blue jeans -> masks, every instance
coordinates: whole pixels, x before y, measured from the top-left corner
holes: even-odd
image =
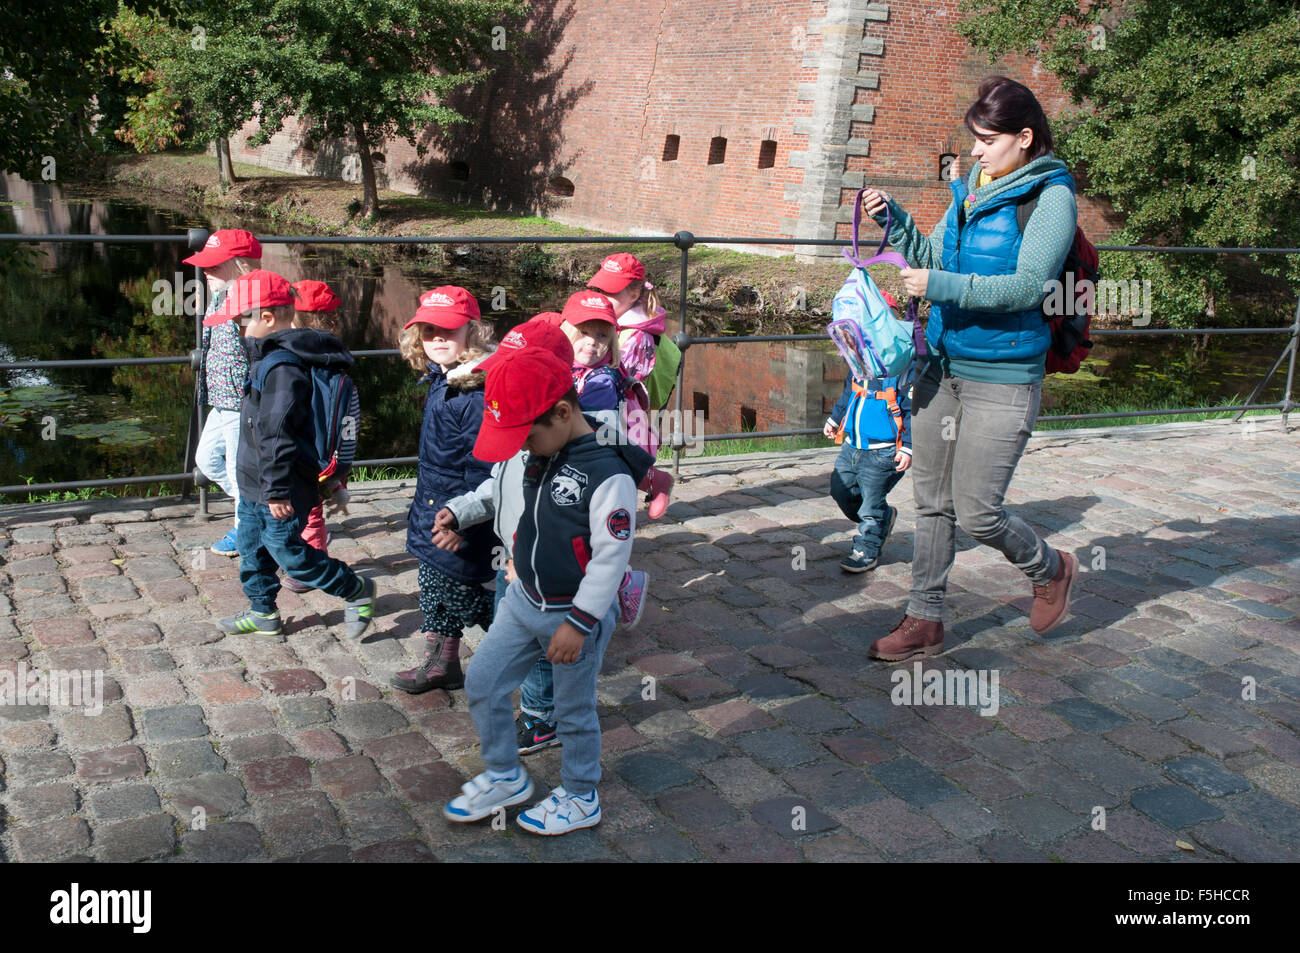
[[[873,450],[855,448],[846,442],[837,458],[834,469],[840,485],[851,492],[856,489],[855,499],[860,498],[857,511],[858,531],[853,540],[853,551],[862,553],[868,561],[877,557],[884,542],[888,519],[887,495],[904,475],[896,469],[895,446]],[[841,493],[836,500],[844,507]]]
[[[529,672],[521,686],[521,708],[524,713],[540,719],[549,724],[554,724],[554,682],[552,664],[542,657]],[[496,592],[494,604],[494,616],[499,609],[508,588],[505,569],[501,568],[496,575]]]
[[[240,410],[225,410],[213,407],[209,409],[195,452],[196,465],[200,471],[229,495],[236,506],[236,527],[238,523],[239,494],[236,478],[236,462],[239,440]]]
[[[482,757],[487,769],[508,773],[520,764],[510,694],[545,652],[554,633],[565,617],[565,611],[541,612],[528,603],[517,582],[508,588],[492,625],[471,660],[466,673],[465,688],[469,709],[480,739]],[[610,608],[594,631],[586,637],[579,657],[574,663],[554,665],[557,731],[562,745],[560,780],[569,793],[586,797],[600,780],[601,733],[596,708],[596,682],[616,618],[617,604]]]
[[[274,519],[265,503],[251,503],[246,497],[240,497],[238,508],[237,543],[240,555],[240,581],[254,611],[268,614],[276,609],[276,597],[281,587],[277,572],[278,568],[297,581],[333,596],[347,598],[357,593],[359,578],[348,565],[307,544],[301,536],[311,510],[317,501],[306,491],[292,496],[293,515],[285,519]]]

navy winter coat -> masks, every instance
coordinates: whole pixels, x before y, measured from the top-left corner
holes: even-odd
[[[317,503],[319,495],[319,461],[315,447],[316,434],[312,405],[313,384],[306,368],[286,363],[269,370],[261,394],[251,386],[263,358],[279,349],[289,350],[310,367],[333,367],[346,372],[353,366],[353,358],[337,337],[324,331],[303,328],[281,330],[263,338],[243,337],[243,342],[249,358],[250,373],[241,407],[240,440],[237,455],[236,478],[241,497],[258,504],[274,500]]]
[[[408,515],[407,550],[455,581],[468,585],[480,585],[496,575],[492,565],[494,546],[499,545],[489,522],[464,530],[465,545],[453,553],[434,546],[431,539],[434,517],[449,499],[474,489],[491,477],[491,465],[472,456],[483,414],[486,373],[475,370],[478,360],[453,368],[449,377],[438,365],[431,365],[420,440],[417,490]]]

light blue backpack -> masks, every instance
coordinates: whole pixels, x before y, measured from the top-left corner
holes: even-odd
[[[863,189],[855,197],[852,251],[844,248],[843,255],[856,266],[832,302],[832,320],[827,327],[827,332],[848,364],[854,380],[862,382],[873,379],[899,378],[901,387],[910,374],[918,355],[925,355],[925,346],[919,322],[916,318],[916,300],[909,300],[904,320],[899,320],[866,269],[869,265],[883,263],[906,269],[908,263],[897,252],[883,252],[890,232],[891,216],[887,206],[885,231],[876,255],[864,261],[858,255],[858,233],[861,215],[861,198]]]

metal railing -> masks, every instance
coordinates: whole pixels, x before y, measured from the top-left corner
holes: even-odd
[[[691,336],[687,328],[690,249],[696,245],[766,245],[828,247],[847,247],[852,242],[842,239],[818,239],[698,237],[685,230],[670,236],[542,236],[486,237],[393,236],[375,237],[339,236],[259,236],[262,244],[361,244],[366,245],[417,244],[583,244],[618,245],[672,244],[681,251],[677,334],[672,337],[683,353],[676,380],[674,403],[675,420],[681,421],[686,358],[691,347],[704,345],[825,341],[825,334]],[[130,477],[0,486],[0,495],[159,483],[179,483],[186,498],[192,485],[198,486],[200,514],[207,515],[207,480],[195,466],[195,452],[207,411],[199,400],[203,308],[195,308],[195,349],[188,355],[135,358],[0,362],[0,370],[58,369],[187,363],[197,373],[181,472]],[[1288,413],[1297,407],[1291,399],[1300,334],[1300,300],[1289,326],[1262,328],[1128,329],[1090,329],[1090,337],[1147,335],[1286,334],[1289,340],[1277,359],[1244,404],[1137,411],[1043,416],[1037,422],[1132,418],[1142,416],[1237,412],[1236,421],[1248,410],[1279,410],[1285,431]],[[0,234],[0,242],[10,243],[183,244],[196,251],[203,247],[210,233],[206,229],[191,228],[186,235],[44,235]],[[1300,254],[1298,248],[1230,248],[1097,245],[1098,251],[1174,254]],[[697,435],[697,440],[710,441],[794,437],[821,434],[820,428]],[[1264,404],[1254,403],[1285,360],[1288,364],[1282,400]],[[354,460],[354,466],[399,466],[416,464],[418,456]],[[663,442],[674,451],[674,471],[678,471],[686,440],[682,430],[673,430]],[[399,356],[397,349],[351,351],[356,358]],[[199,289],[207,289],[201,269],[196,269]]]

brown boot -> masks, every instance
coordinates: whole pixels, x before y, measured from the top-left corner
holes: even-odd
[[[916,655],[935,655],[943,650],[943,623],[924,620],[906,615],[887,636],[873,642],[869,649],[869,656],[888,661],[901,661]]]
[[[1043,584],[1033,584],[1034,601],[1031,608],[1030,621],[1032,629],[1039,635],[1049,632],[1063,621],[1068,613],[1072,587],[1078,574],[1078,561],[1073,555],[1057,550],[1060,561],[1057,573],[1050,582]]]
[[[465,682],[459,660],[459,638],[438,635],[429,638],[422,662],[414,668],[396,673],[390,683],[395,687],[413,694],[419,694],[435,688],[450,690],[462,688]]]

